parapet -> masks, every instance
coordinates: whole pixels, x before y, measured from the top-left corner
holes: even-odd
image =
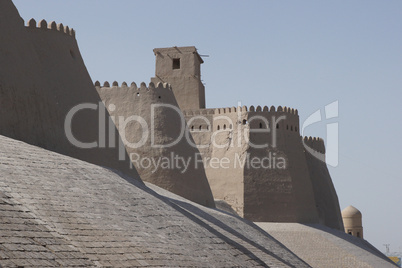
[[[146,91],[155,90],[160,90],[162,89],[172,91],[170,84],[166,83],[159,82],[156,86],[153,82],[150,82],[148,86],[147,86],[145,82],[142,82],[138,88],[137,83],[133,82],[131,83],[129,87],[126,82],[122,82],[121,87],[119,87],[119,83],[116,81],[113,82],[111,87],[109,81],[105,81],[102,87],[100,83],[101,82],[97,81],[93,85],[97,88],[110,88],[110,89],[119,88],[128,88],[139,91],[143,91],[148,90]]]
[[[316,137],[309,137],[305,136],[303,139],[304,143],[311,148],[316,151],[320,153],[325,154],[325,146],[324,141],[322,138]]]
[[[274,112],[283,113],[287,113],[291,115],[298,115],[298,110],[296,109],[286,107],[278,106],[276,110],[275,106],[271,106],[270,109],[267,105],[263,107],[259,106],[256,107],[252,105],[248,107],[246,106],[239,107],[235,107],[219,108],[215,109],[215,114],[224,114],[228,113],[245,112],[260,112],[265,113],[263,112],[270,113]]]
[[[186,116],[190,116],[205,115],[214,115],[215,113],[215,109],[197,109],[195,110],[183,110],[183,114]]]
[[[56,24],[55,20],[49,23],[47,23],[45,19],[41,20],[37,25],[35,18],[34,20],[33,18],[28,21],[27,27],[33,29],[39,29],[43,30],[56,31],[73,37],[74,39],[75,37],[75,30],[71,28],[71,30],[68,26],[64,26],[62,23]]]

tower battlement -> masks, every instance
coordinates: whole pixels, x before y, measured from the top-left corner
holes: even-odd
[[[320,153],[326,154],[325,153],[325,146],[324,141],[322,138],[316,137],[309,137],[305,136],[303,139],[304,143],[311,148]]]
[[[158,89],[163,89],[167,90],[172,91],[171,86],[167,83],[158,82],[156,85],[152,82],[150,82],[148,86],[147,86],[145,82],[140,83],[140,84],[139,88],[135,82],[131,83],[129,87],[126,82],[122,82],[121,87],[122,88],[129,88],[135,90],[141,91],[148,90],[146,91]],[[116,81],[113,82],[111,87],[109,82],[105,81],[102,87],[100,82],[96,81],[93,85],[97,88],[111,88],[109,89],[119,88],[119,83]]]
[[[47,24],[47,21],[43,19],[37,24],[35,19],[31,18],[28,22],[26,26],[27,28],[32,29],[38,29],[46,31],[53,31],[68,35],[73,37],[74,39],[76,34],[74,29],[73,28],[69,28],[69,26],[65,26],[61,23],[56,24],[55,20]]]
[[[287,113],[290,115],[298,115],[298,110],[296,109],[286,107],[278,106],[277,109],[274,105],[269,108],[268,106],[264,106],[263,109],[260,105],[255,108],[256,107],[252,105],[248,107],[246,106],[231,107],[217,108],[213,109],[213,108],[206,109],[188,110],[183,110],[183,114],[186,115],[194,115],[217,114],[228,114],[240,112],[259,113],[259,112],[268,113],[276,112]]]

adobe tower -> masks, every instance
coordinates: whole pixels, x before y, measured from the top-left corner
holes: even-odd
[[[156,85],[158,82],[169,83],[171,86],[179,107],[183,110],[188,110],[205,109],[205,88],[201,81],[201,64],[204,62],[193,45],[188,47],[157,48],[153,50],[156,57],[156,62],[155,77],[151,78],[151,81]]]
[[[112,141],[116,144],[123,144],[114,126],[109,124],[109,116],[99,104],[101,100],[95,89],[80,53],[74,30],[60,23],[30,20],[26,26],[12,2],[1,0],[0,6],[0,135],[19,140],[49,150],[98,165],[118,170],[132,177],[139,179],[137,171],[130,168],[129,157],[124,149],[120,149],[116,146],[106,146],[106,141]],[[110,126],[110,132],[102,131],[103,127]]]
[[[356,237],[363,238],[362,214],[358,209],[350,205],[342,211],[342,215],[345,231],[347,233]]]

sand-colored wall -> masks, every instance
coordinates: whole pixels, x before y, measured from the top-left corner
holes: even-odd
[[[297,110],[279,106],[278,108],[272,107],[270,109],[257,107],[254,112],[254,107],[250,107],[248,117],[250,128],[250,134],[249,138],[252,143],[256,145],[261,145],[268,144],[267,148],[257,148],[251,145],[248,150],[250,158],[265,159],[269,159],[268,169],[266,165],[261,167],[245,166],[244,170],[245,200],[244,217],[253,221],[280,222],[290,222],[311,223],[318,222],[318,218],[311,184],[299,134],[299,121]],[[266,133],[254,132],[254,130],[270,130]],[[262,118],[252,120],[258,116]],[[264,117],[268,123],[262,121]],[[260,129],[260,123],[262,123],[262,129]]]
[[[134,177],[138,177],[137,171],[129,168],[129,162],[127,156],[125,161],[118,161],[119,153],[118,148],[98,148],[99,146],[89,149],[77,148],[67,139],[64,126],[66,117],[71,109],[77,105],[85,103],[94,105],[98,105],[101,101],[94,88],[81,56],[74,33],[67,27],[42,21],[38,23],[32,19],[25,26],[11,0],[0,1],[0,107],[0,134],[54,151],[96,164],[119,170]],[[98,110],[86,109],[79,112],[72,120],[72,132],[76,139],[82,142],[90,142],[99,141],[99,116]]]
[[[243,159],[244,154],[247,150],[248,144],[244,142],[244,132],[247,136],[247,126],[237,123],[248,117],[246,111],[238,113],[235,107],[223,109],[208,109],[196,111],[185,111],[187,121],[190,128],[194,125],[194,129],[191,133],[196,143],[201,147],[206,147],[200,149],[204,161],[205,171],[215,199],[220,199],[226,201],[235,210],[238,215],[243,216],[244,202],[244,183],[243,168],[239,163],[238,159]],[[206,125],[205,120],[211,124],[208,130],[204,126]],[[201,117],[190,123],[191,118],[196,118]],[[201,132],[199,126],[203,126]]]
[[[318,218],[311,181],[309,176],[299,133],[299,118],[296,110],[284,107],[244,107],[239,107],[185,111],[187,121],[190,128],[194,127],[192,134],[197,144],[202,146],[209,145],[200,150],[204,157],[208,157],[217,161],[228,161],[227,165],[220,166],[209,163],[205,165],[208,179],[215,199],[225,200],[242,217],[255,221],[300,222],[309,223],[318,222]],[[190,122],[191,119],[202,116],[209,120],[213,124],[206,131],[201,118]],[[258,146],[268,144],[267,148],[256,149],[251,143]],[[261,165],[252,163],[254,158],[262,160]],[[284,159],[285,166],[278,164],[279,158]],[[204,131],[198,130],[201,125]]]
[[[326,163],[314,156],[305,149],[305,155],[309,171],[309,175],[312,182],[313,190],[320,221],[320,223],[329,227],[343,231],[344,229],[338,197],[330,175]],[[306,146],[308,146],[315,151],[324,155],[325,157],[325,147],[324,142],[321,138],[304,137],[303,141]]]
[[[151,82],[156,83],[161,82],[163,83],[168,82],[171,86],[175,95],[179,107],[184,110],[191,109],[201,109],[205,108],[205,88],[201,81],[201,73],[200,66],[203,62],[195,47],[174,47],[170,48],[160,48],[154,49],[156,60],[155,77],[151,78]],[[180,68],[173,68],[173,59],[180,59]]]
[[[213,207],[214,203],[211,191],[206,177],[204,168],[202,163],[197,163],[196,158],[199,154],[197,148],[190,145],[194,142],[187,129],[184,118],[178,107],[173,93],[169,85],[160,83],[155,85],[151,82],[148,87],[143,82],[139,87],[134,83],[129,86],[124,84],[119,88],[115,82],[111,87],[108,83],[102,87],[98,84],[96,88],[110,113],[120,133],[132,160],[142,179],[188,199],[203,205]],[[171,164],[169,166],[157,165],[158,161]],[[181,160],[186,161],[187,168],[182,164]],[[148,166],[149,160],[154,162]],[[175,159],[179,159],[177,163]]]

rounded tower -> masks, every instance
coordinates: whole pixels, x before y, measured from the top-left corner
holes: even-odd
[[[363,238],[362,216],[362,214],[359,210],[352,206],[349,206],[343,210],[342,213],[342,217],[344,225],[345,231],[347,233],[354,236],[359,238]]]
[[[107,81],[102,88],[97,81],[96,89],[109,112],[117,128],[132,162],[142,180],[151,183],[194,202],[209,207],[215,207],[213,196],[206,176],[203,164],[197,162],[199,150],[190,144],[195,144],[191,137],[186,134],[188,130],[183,116],[178,106],[170,85],[161,83],[155,84],[151,82],[148,87],[144,82],[139,87],[133,82],[129,88],[126,82],[120,88],[116,81],[111,88]]]

